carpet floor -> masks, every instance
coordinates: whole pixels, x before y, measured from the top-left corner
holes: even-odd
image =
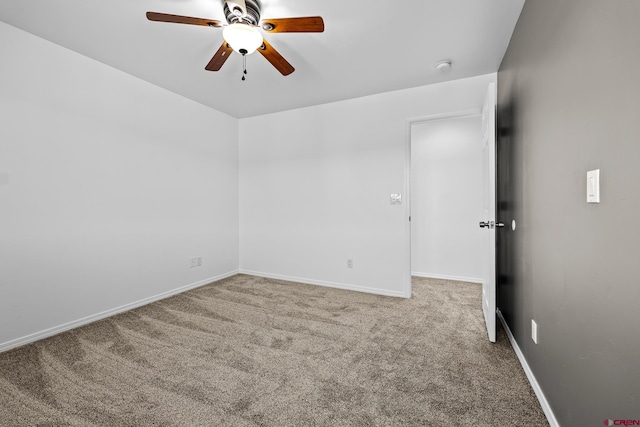
[[[549,426],[504,331],[500,330],[496,344],[488,342],[483,322],[480,285],[442,280],[415,278],[412,299],[402,299],[239,275],[59,335],[0,354],[0,426],[385,426],[408,425],[435,426]]]

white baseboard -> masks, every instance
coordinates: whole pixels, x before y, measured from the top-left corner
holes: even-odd
[[[304,278],[281,275],[267,273],[240,269],[238,273],[253,276],[273,279],[294,282],[307,284],[340,289],[368,293],[395,297],[408,298],[411,296],[401,291],[393,291],[347,284],[309,279]]]
[[[468,277],[456,276],[437,274],[431,273],[415,272],[411,271],[411,276],[428,278],[448,280],[468,282],[475,283],[482,283],[482,279],[478,278],[472,278]]]
[[[0,344],[0,352],[6,351],[13,348],[27,344],[83,326],[108,317],[170,297],[198,287],[230,277],[239,274],[237,270],[206,279],[165,292],[92,315],[50,328]]]
[[[551,427],[559,427],[559,424],[548,402],[537,381],[524,356],[506,322],[499,308],[497,311],[497,315],[501,322],[512,346],[515,352],[536,395],[547,419]]]

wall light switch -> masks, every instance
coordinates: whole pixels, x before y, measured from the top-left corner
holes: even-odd
[[[598,168],[597,170],[587,171],[587,203],[600,203],[600,186],[599,179],[600,171]]]
[[[390,197],[390,204],[393,205],[401,205],[402,203],[402,195],[400,194],[391,194]]]

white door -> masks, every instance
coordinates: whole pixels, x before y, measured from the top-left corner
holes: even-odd
[[[491,83],[488,89],[482,113],[483,161],[483,200],[482,215],[480,226],[485,230],[483,283],[482,292],[482,306],[489,339],[492,343],[496,341],[496,231],[496,139],[496,83]]]

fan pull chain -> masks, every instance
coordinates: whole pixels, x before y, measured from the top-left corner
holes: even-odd
[[[246,54],[243,54],[243,72],[242,81],[244,81],[246,80],[245,75],[247,74],[246,65]]]

